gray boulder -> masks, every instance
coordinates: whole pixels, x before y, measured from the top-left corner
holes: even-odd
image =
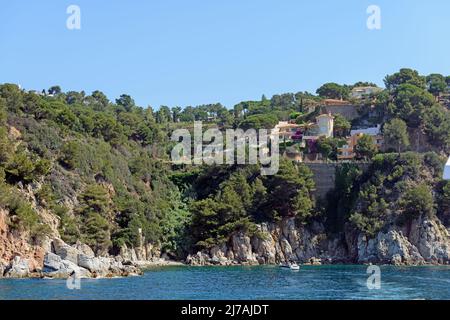
[[[44,258],[44,275],[49,277],[62,278],[66,278],[75,274],[79,278],[94,277],[106,277],[139,274],[141,270],[137,268],[136,263],[131,261],[136,260],[136,254],[133,249],[123,248],[124,252],[128,254],[129,261],[120,257],[116,258],[105,256],[96,256],[90,247],[78,241],[75,245],[71,246],[60,239],[55,239],[52,243],[52,252],[47,252]]]
[[[138,268],[135,266],[131,265],[129,266],[123,266],[122,273],[123,276],[137,276],[142,274],[142,271]]]
[[[99,259],[99,258],[94,257],[90,257],[84,254],[79,254],[78,257],[78,266],[82,267],[89,270],[91,272],[97,272],[101,269],[101,265]]]
[[[116,262],[113,258],[101,257],[99,257],[99,266],[98,271],[97,271],[99,275],[104,276],[111,273],[111,268]]]
[[[123,270],[126,270],[122,262],[115,260],[117,259],[106,257],[88,257],[82,253],[78,257],[78,266],[86,269],[96,276],[105,277],[103,276],[117,275],[121,275]]]
[[[61,262],[59,266],[59,269],[54,271],[48,272],[45,273],[46,276],[54,278],[67,278],[71,276],[75,275],[79,278],[89,278],[92,276],[91,274],[87,269],[80,267],[74,263],[68,260],[61,260]]]
[[[44,258],[44,262],[43,263],[44,267],[43,271],[46,272],[51,272],[60,270],[62,266],[62,261],[61,257],[53,253],[49,252],[47,252]]]
[[[96,257],[94,252],[89,246],[78,241],[77,242],[74,246],[75,250],[76,249],[82,254],[90,258]]]
[[[203,266],[207,264],[207,262],[209,259],[210,258],[208,254],[200,251],[195,254],[191,255],[189,255],[186,259],[186,264],[194,266]]]
[[[11,265],[6,272],[5,276],[7,277],[14,278],[22,278],[27,277],[30,275],[29,264],[27,259],[24,259],[18,256],[15,256],[13,260],[11,264]]]
[[[80,252],[75,248],[70,246],[60,239],[54,239],[52,243],[52,247],[55,254],[59,256],[64,260],[67,260],[72,262],[76,264],[78,263],[78,255]]]
[[[138,256],[137,258],[136,252],[133,248],[129,249],[126,245],[123,245],[120,250],[120,256],[122,256],[124,260],[128,260],[132,262],[138,261]]]
[[[59,256],[53,253],[49,252],[44,256],[44,267],[43,272],[45,276],[56,278],[66,278],[75,274],[81,278],[86,278],[91,277],[90,271],[85,268],[81,267],[69,260],[64,260]]]

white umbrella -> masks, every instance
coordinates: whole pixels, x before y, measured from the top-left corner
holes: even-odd
[[[445,166],[444,170],[443,179],[446,180],[450,180],[450,156]]]

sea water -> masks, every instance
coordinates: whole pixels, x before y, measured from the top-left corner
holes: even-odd
[[[168,299],[287,299],[439,299],[450,299],[450,267],[403,267],[381,266],[380,289],[370,289],[367,285],[367,266],[350,266],[331,265],[327,266],[302,266],[298,272],[274,266],[197,267],[179,266],[153,268],[146,271],[143,276],[111,279],[81,279],[79,289],[67,285],[67,280],[17,279],[0,279],[0,300],[7,299],[141,299],[149,300]]]

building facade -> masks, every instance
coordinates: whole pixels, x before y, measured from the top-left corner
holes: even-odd
[[[344,161],[347,160],[353,160],[356,156],[356,147],[359,140],[363,135],[368,135],[372,137],[374,143],[379,151],[382,147],[383,143],[383,137],[381,134],[381,126],[379,125],[376,127],[368,128],[366,129],[352,130],[349,137],[347,139],[347,143],[340,148],[338,148],[338,160]]]
[[[370,86],[365,86],[363,87],[356,87],[351,90],[351,98],[356,99],[362,99],[366,97],[370,96],[379,92],[383,90],[382,89],[378,87]]]

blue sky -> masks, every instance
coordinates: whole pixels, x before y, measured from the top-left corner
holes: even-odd
[[[18,83],[27,89],[42,89],[58,83],[65,90],[103,91],[112,100],[124,93],[129,93],[140,106],[183,106],[219,102],[229,107],[242,100],[259,99],[263,93],[269,97],[274,94],[307,90],[313,92],[324,82],[353,83],[360,80],[371,81],[382,85],[382,78],[402,67],[412,67],[424,74],[438,72],[450,76],[450,42],[447,37],[450,30],[450,0],[385,0],[299,1],[233,0],[221,1],[201,0],[127,1],[110,0],[34,1],[2,1],[0,13],[0,82]],[[66,25],[66,9],[71,3],[81,7],[81,30],[67,30]],[[382,30],[370,30],[366,28],[367,6],[375,4],[381,8]]]

